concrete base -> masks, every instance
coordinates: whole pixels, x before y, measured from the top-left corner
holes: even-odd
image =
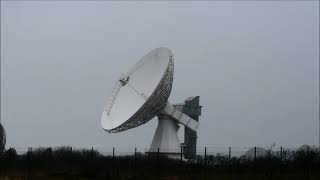
[[[158,117],[158,125],[150,148],[148,152],[146,153],[154,154],[152,153],[157,153],[159,148],[159,153],[160,153],[167,156],[171,158],[180,158],[181,148],[180,149],[180,144],[177,132],[178,132],[179,128],[179,126],[176,121],[169,116],[164,114],[160,114]]]

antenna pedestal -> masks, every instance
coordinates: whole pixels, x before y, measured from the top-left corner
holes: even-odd
[[[181,153],[180,144],[177,132],[178,132],[179,128],[178,122],[168,115],[163,114],[159,114],[161,115],[158,115],[158,125],[150,148],[148,153],[150,154],[157,153],[159,147],[159,153],[160,153],[169,157],[174,158],[179,158]]]

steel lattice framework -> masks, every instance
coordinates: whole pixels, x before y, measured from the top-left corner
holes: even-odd
[[[157,87],[146,101],[142,107],[127,121],[116,128],[109,130],[106,131],[110,133],[115,133],[127,130],[138,126],[146,123],[161,112],[166,105],[171,92],[173,82],[174,66],[174,60],[172,56],[169,61],[169,63],[164,75],[161,80]]]

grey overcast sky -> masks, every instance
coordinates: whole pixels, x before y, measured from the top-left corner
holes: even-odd
[[[107,95],[111,92],[113,84],[121,72],[125,72],[148,51],[160,46],[171,48],[175,55],[175,73],[173,89],[170,98],[171,103],[181,102],[189,96],[199,95],[203,108],[198,135],[198,147],[215,147],[230,146],[239,147],[256,146],[269,147],[273,142],[288,147],[297,147],[303,144],[319,144],[319,1],[301,2],[292,1],[284,2],[260,2],[256,1],[222,2],[83,2],[31,2],[21,1],[17,2],[1,1],[1,120],[7,132],[7,146],[22,148],[29,146],[49,146],[70,145],[78,147],[95,147],[109,149],[113,146],[125,149],[134,147],[147,148],[151,143],[157,123],[156,118],[143,126],[118,134],[109,134],[100,127],[100,118]]]

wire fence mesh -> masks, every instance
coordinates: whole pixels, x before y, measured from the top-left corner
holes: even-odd
[[[158,149],[154,152],[150,152],[148,148],[121,148],[113,147],[105,148],[97,147],[85,148],[66,146],[60,147],[39,147],[7,148],[5,152],[0,155],[0,177],[8,177],[20,175],[24,179],[35,179],[40,175],[67,177],[90,177],[98,179],[111,179],[110,177],[118,177],[126,175],[136,176],[138,174],[150,177],[160,176],[164,173],[171,177],[173,175],[181,175],[186,176],[190,179],[200,179],[195,177],[202,177],[202,175],[221,175],[221,171],[226,173],[233,172],[244,173],[245,176],[253,174],[249,172],[266,172],[275,167],[282,168],[283,171],[290,172],[288,176],[294,174],[298,171],[304,173],[307,168],[310,176],[314,174],[320,166],[320,150],[310,147],[303,149],[290,149],[281,147],[266,150],[258,147],[198,147],[196,155],[194,159],[186,159],[184,155],[183,149]],[[261,174],[262,180],[268,176]]]
[[[268,155],[271,156],[277,156],[275,157],[285,156],[288,151],[296,151],[298,150],[306,152],[311,151],[319,151],[318,148],[310,146],[302,149],[296,148],[289,148],[280,146],[276,148],[269,149],[265,149],[260,147],[235,147],[229,146],[231,147],[197,147],[196,152],[196,157],[206,157],[204,156],[211,157],[211,156],[218,157],[225,157],[229,159],[234,157],[238,158],[243,157],[252,158],[263,157]],[[171,154],[171,157],[176,157],[177,159],[181,158],[181,153],[183,158],[185,161],[184,154],[184,148],[174,149],[159,149],[150,151],[150,149],[146,148],[132,148],[128,147],[124,148],[110,147],[109,148],[103,147],[96,147],[86,148],[67,146],[61,146],[59,147],[22,147],[6,148],[9,149],[14,149],[17,154],[20,155],[26,154],[35,151],[42,151],[49,148],[54,151],[60,149],[74,151],[95,151],[104,156],[113,156],[117,157],[126,156],[133,156],[137,154],[144,155],[160,153],[161,154]]]

